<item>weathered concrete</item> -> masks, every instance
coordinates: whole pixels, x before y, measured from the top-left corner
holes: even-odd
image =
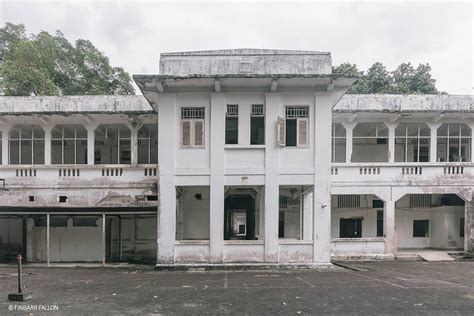
[[[243,74],[332,74],[330,53],[311,51],[279,50],[259,49],[231,49],[229,50],[219,50],[169,53],[162,53],[160,60],[160,75],[187,75],[191,74],[214,75]]]

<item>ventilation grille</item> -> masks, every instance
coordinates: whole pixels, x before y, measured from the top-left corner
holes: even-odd
[[[360,208],[360,195],[338,195],[337,200],[337,204],[339,208]]]
[[[414,194],[410,195],[410,207],[431,207],[432,201],[432,196],[429,194],[417,194],[413,195]]]

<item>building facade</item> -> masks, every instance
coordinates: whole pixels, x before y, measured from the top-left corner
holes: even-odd
[[[99,261],[156,261],[159,265],[243,263],[326,264],[334,257],[364,256],[391,259],[398,252],[408,249],[441,249],[472,254],[474,247],[473,217],[474,159],[473,153],[474,107],[472,96],[430,95],[351,95],[346,93],[356,79],[333,76],[330,54],[319,52],[242,49],[161,54],[159,75],[134,75],[144,97],[1,97],[2,162],[0,175],[5,181],[5,189],[0,194],[0,248],[5,257],[21,250],[31,262]]]

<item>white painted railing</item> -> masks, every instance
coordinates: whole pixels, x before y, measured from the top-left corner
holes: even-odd
[[[360,182],[389,182],[398,181],[402,182],[407,181],[450,181],[450,180],[461,181],[474,182],[474,163],[372,163],[362,164],[359,163],[355,164],[333,164],[331,168],[332,182],[351,182],[355,183]]]
[[[0,178],[5,179],[6,187],[13,187],[33,185],[41,187],[44,186],[58,186],[72,184],[91,183],[101,185],[106,185],[112,183],[138,183],[143,182],[147,183],[156,182],[158,177],[157,172],[157,165],[150,165],[145,165],[0,165]]]

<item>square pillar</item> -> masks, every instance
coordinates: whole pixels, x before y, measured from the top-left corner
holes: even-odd
[[[345,162],[348,163],[352,162],[353,142],[353,130],[357,124],[357,122],[352,122],[348,123],[341,123],[344,127],[346,131],[346,155]]]
[[[395,201],[388,197],[384,202],[384,226],[385,248],[385,254],[394,254],[396,250],[397,246],[397,239],[395,235]]]
[[[393,163],[394,163],[395,159],[395,130],[398,125],[398,123],[385,123],[388,129],[388,162]]]
[[[172,93],[164,93],[160,95],[160,100],[158,106],[158,139],[159,149],[158,153],[159,185],[159,200],[157,220],[157,262],[163,264],[170,264],[174,263],[174,250],[176,227],[176,199],[175,176],[175,154],[178,144],[177,132],[179,127],[176,123],[177,115],[176,94]]]
[[[223,263],[224,219],[224,159],[225,127],[226,95],[223,93],[211,93],[210,120],[210,131],[218,131],[216,132],[211,132],[210,139],[210,250],[210,263]]]
[[[265,253],[265,262],[278,262],[279,258],[278,247],[279,204],[279,150],[277,136],[277,126],[276,121],[281,112],[282,106],[280,93],[265,93],[265,142],[266,146],[265,157],[265,186],[264,199],[265,203],[264,212],[264,231]]]
[[[441,124],[442,123],[437,122],[435,123],[428,123],[427,125],[429,126],[430,130],[430,162],[437,162],[437,131]]]
[[[97,127],[97,125],[87,125],[89,126],[85,126],[85,127],[87,131],[87,164],[90,165],[94,165],[94,160],[95,136],[95,130]]]
[[[9,164],[9,132],[10,126],[5,126],[0,130],[2,134],[2,144],[1,142],[2,150],[2,155],[1,160],[2,158],[2,164],[5,165]]]
[[[314,191],[313,208],[314,212],[313,221],[314,225],[313,234],[313,261],[316,263],[330,263],[330,241],[331,219],[331,194],[330,190],[331,182],[331,138],[332,116],[332,92],[321,92],[314,94],[314,101],[315,105],[314,109],[314,144],[315,160]]]
[[[138,163],[138,129],[135,127],[131,127],[131,164],[133,165]]]
[[[44,164],[47,165],[51,165],[51,142],[52,135],[51,130],[52,132],[52,126],[42,126],[42,127],[44,131]]]
[[[473,228],[474,220],[474,195],[472,193],[471,201],[465,201],[465,224],[464,247],[464,251],[467,256],[474,256],[474,226]]]

